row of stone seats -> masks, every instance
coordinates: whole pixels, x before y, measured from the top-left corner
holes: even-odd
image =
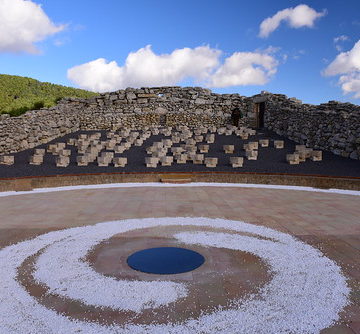
[[[312,148],[308,148],[304,145],[296,145],[295,148],[295,152],[291,154],[286,154],[286,159],[289,164],[298,164],[301,162],[305,162],[307,158],[309,158],[314,161],[322,161],[322,151],[320,150],[313,150]]]

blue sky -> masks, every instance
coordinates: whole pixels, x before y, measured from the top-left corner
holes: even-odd
[[[245,96],[257,94],[264,90],[298,98],[307,103],[319,104],[329,100],[348,101],[360,105],[360,0],[337,1],[277,1],[184,0],[180,1],[158,0],[119,1],[65,0],[58,1],[0,0],[0,73],[32,77],[39,80],[98,91],[109,91],[127,87],[174,85],[187,86],[193,85],[207,87],[217,93],[238,93]]]

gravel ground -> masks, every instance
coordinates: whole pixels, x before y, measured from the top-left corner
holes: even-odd
[[[170,166],[151,168],[145,166],[146,148],[154,142],[168,137],[161,135],[153,136],[146,140],[141,147],[133,146],[122,154],[115,154],[115,156],[123,156],[128,158],[128,164],[123,168],[117,168],[113,166],[105,167],[99,167],[95,162],[85,166],[77,166],[75,147],[67,145],[66,149],[71,149],[70,165],[64,168],[55,166],[55,156],[49,153],[44,156],[44,163],[39,166],[31,165],[27,162],[35,149],[30,149],[14,154],[15,162],[13,166],[0,165],[0,178],[65,174],[74,174],[127,172],[196,172],[209,171],[240,172],[277,173],[317,175],[360,177],[360,161],[338,156],[328,151],[323,151],[323,161],[315,162],[308,159],[298,165],[291,165],[286,162],[286,154],[294,152],[297,143],[266,129],[260,129],[255,136],[249,136],[249,140],[244,140],[234,135],[228,136],[216,134],[215,143],[210,145],[209,153],[205,154],[205,157],[217,157],[219,162],[217,168],[208,168],[204,165],[196,165],[189,162],[185,164],[174,164]],[[270,138],[270,147],[263,148],[259,146],[258,160],[244,160],[243,168],[233,168],[229,163],[230,156],[245,156],[245,152],[242,148],[244,143]],[[49,143],[64,142],[69,138],[76,138],[79,133],[87,133],[102,132],[102,140],[106,140],[106,131],[78,131],[38,146],[35,148],[46,148]],[[224,154],[222,147],[226,144],[235,144],[235,154]],[[284,149],[275,149],[271,140],[285,140]]]

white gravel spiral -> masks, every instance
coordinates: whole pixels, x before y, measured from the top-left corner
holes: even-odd
[[[339,313],[348,302],[349,289],[339,267],[316,249],[286,234],[267,228],[242,222],[221,219],[199,218],[152,218],[117,221],[47,233],[33,239],[9,246],[0,250],[0,333],[42,334],[57,333],[115,334],[158,333],[261,333],[319,333],[321,329],[331,326],[339,317]],[[171,225],[184,226],[212,227],[215,232],[185,232],[176,234],[175,238],[184,243],[246,251],[261,257],[270,267],[274,277],[258,293],[244,300],[238,300],[230,310],[220,310],[180,324],[170,324],[106,326],[95,323],[73,320],[45,307],[27,293],[23,286],[16,279],[18,269],[26,259],[40,251],[43,251],[36,264],[35,277],[50,288],[51,292],[95,306],[106,306],[118,309],[140,311],[144,309],[175,302],[187,294],[186,286],[178,283],[161,281],[151,282],[139,282],[118,281],[102,276],[91,269],[82,259],[91,248],[115,234],[136,229]],[[216,228],[229,229],[230,233],[217,233]],[[253,237],[230,232],[240,232],[252,233]],[[116,290],[114,294],[108,293],[109,288]],[[267,240],[256,238],[264,236]],[[119,297],[124,298],[119,303]]]

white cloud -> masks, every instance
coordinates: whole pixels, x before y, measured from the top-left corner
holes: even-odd
[[[44,12],[40,5],[34,3],[28,0],[0,0],[0,52],[21,52],[38,53],[35,43],[43,40],[47,37],[56,33],[64,29],[65,25],[55,25]]]
[[[277,12],[274,16],[266,18],[260,25],[260,29],[259,36],[265,38],[263,37],[268,37],[271,33],[277,29],[282,21],[287,21],[292,28],[309,27],[313,27],[315,20],[325,15],[327,11],[323,10],[322,12],[317,12],[313,9],[305,4],[301,4],[293,8],[287,8]]]
[[[349,40],[349,37],[345,35],[341,35],[337,37],[336,36],[333,40],[335,45],[335,47],[339,52],[343,50],[343,48],[340,44],[341,42]]]
[[[341,75],[339,79],[339,83],[345,95],[346,94],[351,93],[355,93],[354,98],[360,98],[360,40],[358,40],[350,51],[340,53],[327,67],[322,74],[326,76],[330,76]]]
[[[196,82],[208,87],[219,87],[256,84],[261,85],[267,82],[276,71],[277,63],[275,58],[264,52],[238,52],[225,59],[224,64],[220,64],[219,58],[222,53],[219,49],[213,49],[208,46],[197,47],[193,49],[189,48],[177,49],[169,54],[155,54],[149,45],[129,54],[123,66],[119,66],[115,61],[107,62],[103,57],[90,62],[70,68],[67,73],[68,79],[82,88],[99,92],[112,91],[129,87],[176,85],[185,79],[192,79]],[[267,48],[268,52],[274,52],[274,48]]]
[[[275,58],[267,54],[248,52],[236,52],[225,60],[224,64],[219,68],[216,71],[211,77],[209,85],[211,87],[223,87],[243,85],[262,85],[268,82],[272,75],[276,73],[278,63]]]

